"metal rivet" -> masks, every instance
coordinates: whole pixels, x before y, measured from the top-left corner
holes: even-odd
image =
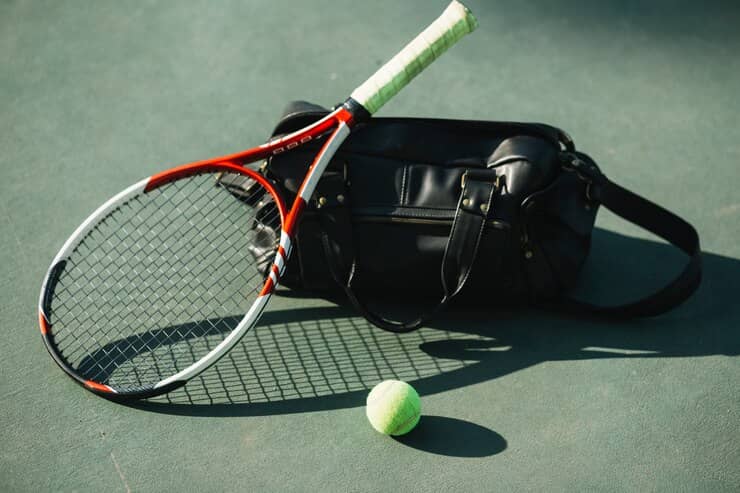
[[[323,206],[327,204],[327,199],[324,197],[319,197],[318,201],[318,205],[321,206]]]
[[[471,204],[471,200],[468,198],[464,198],[462,201],[462,205],[465,207],[467,207]]]
[[[531,259],[533,256],[533,252],[528,250],[528,251],[525,252],[525,258],[527,259]]]
[[[487,203],[486,205],[485,203],[480,205],[480,210],[484,213],[486,213],[487,212],[489,207]]]
[[[338,194],[336,198],[337,202],[341,204],[342,203],[344,203],[345,198],[342,194]]]

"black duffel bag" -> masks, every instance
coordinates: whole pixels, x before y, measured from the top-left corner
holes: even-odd
[[[664,312],[683,302],[698,286],[701,274],[699,238],[694,228],[683,219],[609,181],[589,156],[576,150],[571,138],[558,128],[542,124],[402,118],[374,118],[353,132],[340,148],[322,178],[300,224],[291,257],[281,283],[288,287],[326,294],[341,290],[365,318],[383,329],[400,332],[415,329],[454,297],[483,304],[500,303],[555,304],[584,313],[614,317],[654,316]],[[634,302],[615,306],[596,306],[568,298],[589,252],[596,213],[600,205],[677,246],[690,258],[685,268],[672,282],[654,294]],[[260,168],[291,203],[321,141],[273,157]],[[272,135],[292,132],[327,114],[327,109],[305,102],[291,102]],[[369,309],[365,300],[379,296],[404,304],[410,301],[428,305],[422,316],[400,323]],[[262,235],[265,251],[272,249],[276,236]],[[225,183],[236,192],[243,183]]]

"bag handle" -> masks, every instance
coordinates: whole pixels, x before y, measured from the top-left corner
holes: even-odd
[[[697,232],[693,226],[673,213],[642,197],[610,181],[598,168],[590,157],[583,153],[575,152],[564,154],[570,160],[564,164],[576,171],[588,184],[588,197],[624,219],[662,238],[688,255],[689,259],[682,271],[668,284],[654,293],[636,301],[620,305],[603,306],[569,298],[565,298],[562,308],[572,311],[615,318],[627,318],[655,316],[664,313],[685,301],[699,286],[701,279],[701,254],[699,238]]]
[[[478,251],[487,220],[492,209],[492,203],[495,192],[499,189],[499,179],[494,170],[489,169],[479,170],[469,170],[463,175],[461,185],[462,189],[444,253],[440,274],[444,295],[437,305],[415,319],[408,321],[392,320],[374,312],[359,298],[352,285],[357,271],[357,265],[352,242],[350,211],[345,199],[342,203],[343,207],[332,208],[332,214],[326,214],[326,206],[319,208],[322,225],[321,241],[332,277],[343,289],[346,296],[355,309],[371,323],[385,330],[399,333],[408,332],[419,328],[422,324],[445,306],[455,296],[462,290],[472,270]]]

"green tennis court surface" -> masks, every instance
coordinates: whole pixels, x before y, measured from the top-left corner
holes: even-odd
[[[263,141],[287,100],[306,99],[329,106],[338,102],[439,13],[447,1],[283,2],[225,0],[220,2],[0,1],[0,311],[3,336],[0,340],[0,491],[737,491],[740,486],[740,307],[736,300],[740,279],[740,33],[740,8],[734,2],[514,1],[468,1],[481,26],[379,113],[385,115],[540,121],[564,127],[613,180],[680,214],[698,228],[704,251],[704,282],[694,297],[674,312],[653,320],[607,323],[530,310],[449,313],[413,334],[397,336],[372,327],[349,310],[319,299],[284,296],[274,300],[260,325],[217,366],[175,393],[130,407],[111,403],[82,390],[59,370],[46,353],[37,328],[36,305],[41,278],[63,241],[91,210],[122,188],[165,167],[242,149]],[[684,260],[673,249],[602,211],[582,294],[602,301],[634,298],[665,282]],[[376,383],[391,377],[411,382],[422,396],[423,416],[417,430],[398,440],[378,435],[364,419],[364,398]]]

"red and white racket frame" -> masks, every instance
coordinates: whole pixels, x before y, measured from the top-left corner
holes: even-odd
[[[299,218],[316,187],[319,179],[337,150],[348,135],[356,120],[352,110],[361,114],[365,111],[350,101],[317,122],[294,133],[270,141],[257,147],[238,153],[195,162],[170,169],[145,179],[127,188],[106,202],[91,214],[67,240],[49,267],[42,286],[39,304],[39,325],[46,347],[57,364],[76,381],[94,393],[113,399],[137,399],[155,396],[177,388],[215,363],[237,343],[245,333],[255,325],[278,284],[287,264]],[[169,183],[192,175],[219,172],[237,173],[255,180],[271,195],[278,209],[282,226],[279,243],[271,269],[257,298],[234,330],[218,345],[198,361],[178,373],[151,386],[125,391],[118,390],[104,383],[82,378],[64,360],[54,342],[50,305],[54,284],[71,253],[102,218],[134,196],[147,193]],[[243,166],[253,162],[263,160],[320,138],[329,134],[310,166],[291,209],[287,210],[284,200],[272,184],[263,175]]]
[[[53,261],[43,282],[39,305],[39,318],[41,330],[48,349],[58,364],[72,377],[91,391],[109,398],[132,399],[148,397],[164,393],[183,384],[213,364],[234,346],[247,331],[256,323],[285,270],[298,220],[326,167],[354,125],[370,117],[424,69],[461,38],[475,29],[477,22],[471,12],[457,0],[453,0],[440,16],[372,76],[354,90],[345,103],[320,120],[296,132],[270,141],[257,147],[238,153],[184,165],[150,177],[128,188],[101,206],[69,238]],[[55,278],[62,269],[69,255],[102,216],[137,194],[146,193],[168,183],[188,175],[214,171],[227,171],[240,173],[257,181],[273,196],[280,210],[282,229],[278,247],[272,267],[256,300],[235,329],[217,346],[198,361],[185,369],[149,387],[121,392],[103,383],[83,379],[72,370],[58,353],[53,341],[53,330],[49,307]],[[241,166],[290,150],[329,134],[310,166],[291,209],[286,211],[283,201],[274,188],[260,175]]]

